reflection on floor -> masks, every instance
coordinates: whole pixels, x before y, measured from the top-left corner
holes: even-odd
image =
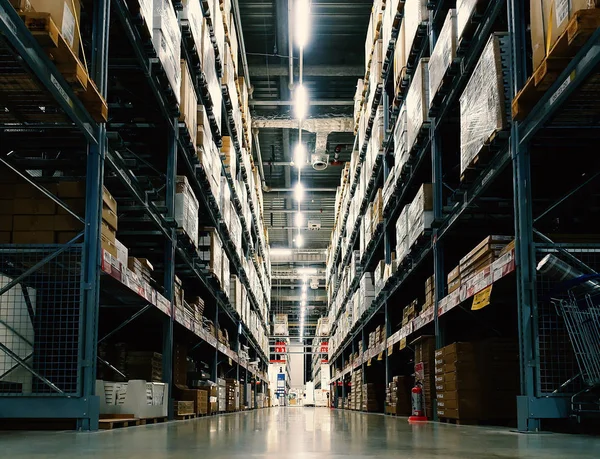
[[[600,458],[600,438],[557,434],[527,435],[518,434],[506,429],[450,425],[433,423],[411,426],[402,418],[318,408],[289,407],[268,409],[192,420],[90,433],[57,432],[0,432],[0,445],[3,457],[14,459],[29,458],[57,458],[108,457],[112,459],[203,458],[217,459],[251,457],[284,459],[289,458],[307,459],[346,458],[393,458],[420,459],[433,458],[456,459],[517,458],[554,458],[559,459]]]

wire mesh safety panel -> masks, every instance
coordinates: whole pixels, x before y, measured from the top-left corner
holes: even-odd
[[[79,394],[79,371],[80,345],[81,265],[82,250],[81,245],[64,246],[60,245],[1,245],[0,250],[0,396],[67,396]]]
[[[579,376],[580,370],[564,318],[560,315],[556,308],[557,301],[569,299],[569,291],[561,287],[561,282],[550,273],[543,273],[538,269],[536,282],[537,292],[537,317],[539,360],[538,375],[538,396],[550,396],[555,395],[562,396],[577,393],[582,389],[584,382]],[[592,269],[600,272],[600,246],[582,245],[569,244],[560,246],[576,257]],[[572,267],[575,272],[582,270],[554,246],[539,243],[536,247],[536,256],[538,264],[548,255],[552,255]]]

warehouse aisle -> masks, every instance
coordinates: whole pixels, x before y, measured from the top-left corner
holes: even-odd
[[[64,458],[101,457],[138,459],[207,457],[213,459],[252,457],[283,459],[287,458],[322,459],[337,457],[354,458],[405,458],[415,459],[438,458],[452,459],[519,458],[595,458],[600,448],[600,439],[573,435],[525,435],[513,433],[507,430],[465,426],[461,427],[431,423],[426,425],[410,426],[405,419],[319,408],[273,408],[264,410],[172,423],[92,433],[50,433],[0,432],[0,440],[3,456],[13,459],[28,458]]]

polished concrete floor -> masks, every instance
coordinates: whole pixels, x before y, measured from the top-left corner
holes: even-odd
[[[447,425],[434,423],[412,426],[405,419],[319,408],[290,407],[261,410],[193,420],[89,433],[57,432],[0,432],[0,456],[13,459],[28,458],[109,458],[113,459],[196,458],[207,457],[211,459],[234,458],[318,459],[335,458],[398,458],[413,459],[442,458],[447,459],[532,458],[600,458],[600,438],[558,434],[524,435],[505,429]]]

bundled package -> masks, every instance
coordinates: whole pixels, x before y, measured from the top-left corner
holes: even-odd
[[[206,25],[203,16],[199,1],[194,0],[182,0],[183,8],[180,14],[180,17],[182,24],[187,24],[190,30],[197,52],[201,54],[202,50],[203,30]]]
[[[428,70],[428,59],[425,58],[420,60],[417,66],[407,94],[406,102],[407,120],[407,149],[409,154],[417,140],[424,123],[428,121],[429,97]]]
[[[199,249],[199,257],[200,261],[206,262],[210,270],[220,281],[220,277],[222,274],[222,263],[223,253],[222,244],[218,234],[214,228],[201,228],[199,232],[199,239],[198,243]]]
[[[402,21],[400,27],[394,51],[394,88],[396,92],[398,91],[401,81],[405,73],[406,68],[405,39],[405,23],[406,22]]]
[[[354,121],[355,125],[359,122],[361,114],[362,102],[364,90],[364,81],[362,78],[357,80],[356,90],[354,98]]]
[[[403,168],[409,158],[409,152],[407,138],[407,117],[406,104],[403,104],[400,111],[394,133],[394,149],[395,163],[394,167],[396,170],[396,174],[401,174]]]
[[[432,184],[424,183],[420,188],[409,207],[407,216],[408,220],[409,235],[408,240],[408,246],[412,247],[425,230],[430,229],[433,221],[433,191]]]
[[[231,224],[230,222],[231,218],[231,191],[229,187],[229,183],[226,177],[221,176],[220,185],[221,192],[220,199],[220,209],[222,218],[228,228],[230,228]]]
[[[212,103],[211,109],[215,118],[217,126],[221,126],[222,96],[221,87],[216,70],[216,61],[215,50],[211,41],[209,33],[209,28],[205,26],[202,47],[202,64],[205,77],[207,82],[208,90]]]
[[[429,88],[430,102],[432,102],[439,89],[446,74],[449,68],[456,56],[457,36],[456,19],[456,10],[450,9],[447,15],[443,26],[436,42],[435,47],[429,59],[428,69],[429,77]]]
[[[396,223],[396,239],[397,243],[396,248],[396,257],[399,263],[404,259],[408,252],[409,247],[408,244],[408,238],[409,234],[408,229],[408,214],[409,204],[402,209],[400,214]]]
[[[180,58],[181,44],[181,33],[175,11],[170,1],[166,0],[154,0],[153,7],[153,44],[173,91],[178,101],[180,96],[181,72]]]
[[[404,17],[403,21],[405,24],[405,55],[407,60],[409,57],[416,37],[419,26],[423,23],[428,21],[429,15],[427,8],[427,0],[405,0]]]
[[[223,250],[222,259],[222,266],[221,283],[222,291],[228,296],[230,292],[230,268],[229,259]]]
[[[199,204],[188,182],[187,177],[183,176],[177,176],[176,186],[175,207],[175,220],[179,228],[185,232],[195,246],[198,244],[198,218]]]
[[[197,128],[197,116],[198,106],[197,99],[192,77],[190,73],[189,69],[185,60],[181,60],[180,63],[181,82],[180,87],[180,116],[179,120],[184,123],[188,131],[192,143],[194,147],[196,146]]]
[[[499,36],[494,33],[490,38],[470,79],[460,99],[461,149],[461,175],[467,169],[478,154],[494,133],[505,128],[507,124]]]

